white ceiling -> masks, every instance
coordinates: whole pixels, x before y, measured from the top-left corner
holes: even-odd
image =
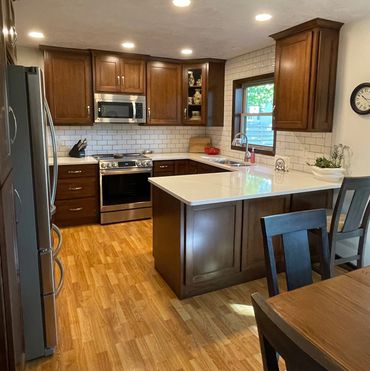
[[[346,23],[370,15],[370,0],[192,0],[192,5],[188,8],[175,8],[170,0],[17,0],[15,4],[16,22],[20,45],[37,46],[39,42],[28,38],[27,33],[31,30],[43,31],[46,37],[40,42],[44,44],[68,47],[114,50],[123,50],[120,45],[125,40],[135,41],[137,47],[133,52],[158,56],[180,58],[180,48],[189,47],[193,49],[195,58],[209,57],[220,58],[230,58],[272,44],[268,35],[316,17],[320,17],[344,22]],[[265,23],[259,23],[254,20],[255,14],[266,12],[273,14],[273,19]]]

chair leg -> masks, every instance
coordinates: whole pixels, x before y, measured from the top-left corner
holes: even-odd
[[[330,238],[330,243],[329,241],[330,247],[330,277],[334,277],[335,275],[335,244],[336,246],[335,240],[334,242],[332,238]]]
[[[278,356],[275,350],[263,335],[263,334],[259,333],[260,344],[262,356],[264,371],[279,371],[278,360]]]

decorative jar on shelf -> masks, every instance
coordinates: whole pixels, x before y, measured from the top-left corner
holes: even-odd
[[[201,91],[200,93],[200,89],[196,89],[194,95],[193,100],[195,105],[196,104],[201,104],[202,96]]]
[[[192,71],[189,71],[189,75],[188,80],[190,88],[191,87],[193,87],[195,83],[195,79]]]

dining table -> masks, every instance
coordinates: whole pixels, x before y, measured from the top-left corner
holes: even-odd
[[[267,302],[277,314],[301,335],[335,363],[340,368],[346,370],[370,370],[370,266],[356,270],[294,290],[269,298]]]

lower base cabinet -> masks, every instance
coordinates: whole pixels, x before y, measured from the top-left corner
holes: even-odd
[[[59,166],[58,171],[58,184],[56,198],[56,213],[54,217],[55,223],[59,226],[69,226],[86,224],[98,222],[99,208],[98,164],[90,164],[88,165],[74,165],[70,166],[64,165]]]
[[[225,169],[191,160],[165,160],[163,161],[154,161],[153,166],[153,176],[168,176],[181,175],[200,174],[224,172],[230,171]]]
[[[300,208],[309,209],[331,206],[332,191],[311,192],[300,194],[270,197],[248,200],[198,206],[187,206],[167,193],[154,186],[153,191],[153,252],[156,269],[180,299],[227,287],[233,285],[257,279],[265,276],[265,264],[262,231],[260,218],[265,216],[295,211]],[[281,241],[277,239],[275,244],[278,270],[282,271],[284,267],[284,259]]]

